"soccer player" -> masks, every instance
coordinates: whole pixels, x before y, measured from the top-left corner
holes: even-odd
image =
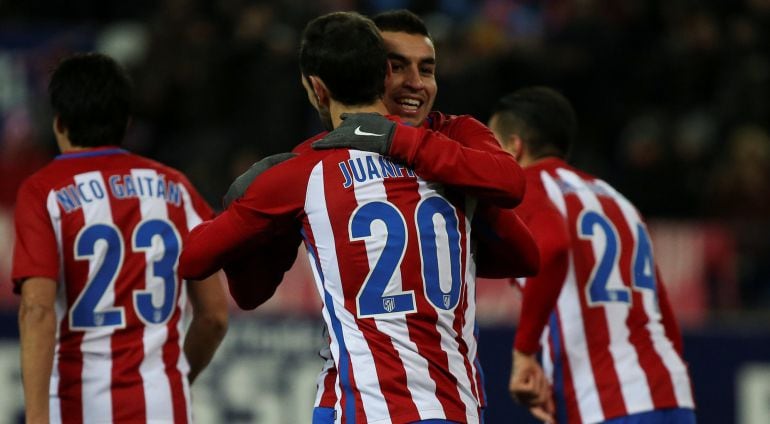
[[[541,272],[524,280],[521,319],[525,331],[519,330],[516,336],[511,388],[513,394],[525,399],[532,394],[523,384],[524,378],[532,369],[542,330],[547,325],[543,338],[543,363],[553,385],[558,421],[562,423],[694,423],[694,404],[687,368],[682,358],[682,340],[654,260],[652,246],[645,222],[637,210],[625,197],[604,181],[571,166],[565,161],[576,133],[576,117],[570,103],[555,90],[543,87],[527,87],[501,98],[489,123],[504,148],[513,154],[526,169],[527,190],[524,200],[517,210],[534,235],[540,251]]]
[[[114,60],[101,54],[77,54],[63,60],[52,74],[48,91],[54,112],[53,129],[62,154],[23,183],[19,190],[15,214],[16,236],[12,276],[15,292],[21,294],[19,321],[21,340],[21,363],[27,423],[129,422],[182,423],[191,421],[189,384],[209,362],[226,331],[227,307],[218,272],[203,281],[183,281],[176,270],[184,236],[196,225],[214,214],[181,172],[118,148],[129,122],[131,86],[128,76]],[[192,319],[187,329],[187,306],[192,305]]]
[[[179,266],[187,277],[201,277],[220,267],[241,263],[251,253],[243,247],[266,242],[287,229],[299,226],[311,259],[319,293],[324,303],[323,314],[330,333],[332,355],[339,373],[339,405],[335,419],[347,422],[478,422],[482,391],[476,358],[473,262],[470,250],[470,227],[475,201],[424,179],[409,160],[399,164],[387,158],[397,151],[410,158],[430,151],[437,162],[457,166],[457,160],[498,158],[497,171],[517,178],[519,168],[509,155],[466,149],[442,135],[423,128],[408,127],[363,113],[388,113],[381,101],[387,64],[383,41],[371,21],[354,13],[333,13],[313,20],[305,30],[300,56],[304,85],[313,104],[326,122],[336,129],[324,141],[336,140],[335,135],[355,133],[372,141],[360,144],[358,149],[305,150],[262,169],[241,198],[236,198],[220,216],[192,231]],[[516,204],[523,187],[516,183],[494,187],[484,182],[479,189],[494,191],[510,205]],[[457,167],[458,182],[472,184],[473,169]],[[342,122],[342,113],[359,113]]]
[[[372,18],[381,33],[387,49],[390,69],[385,81],[385,92],[383,100],[389,112],[400,117],[403,122],[439,131],[463,145],[482,150],[495,151],[497,142],[481,136],[487,129],[470,116],[453,116],[431,111],[438,91],[435,77],[436,59],[433,42],[424,22],[415,14],[405,9],[383,12]],[[533,275],[521,262],[510,262],[510,252],[515,251],[525,255],[531,253],[532,245],[515,234],[521,234],[521,230],[517,228],[518,217],[509,215],[499,219],[486,219],[486,226],[501,236],[494,239],[516,240],[504,246],[483,239],[478,245],[476,258],[477,264],[477,275],[492,278],[506,278]],[[336,369],[327,351],[320,354],[328,360],[317,382],[318,391],[315,402],[316,424],[332,421],[321,417],[333,416],[333,410],[337,401],[336,386]],[[472,164],[479,174],[478,179],[494,182],[494,176],[490,176],[484,164],[477,162]],[[495,199],[479,196],[480,200],[490,214],[509,213],[489,206]],[[455,175],[439,175],[432,173],[433,179],[452,186]],[[541,399],[549,394],[548,386],[542,383],[535,392]],[[463,128],[462,121],[466,127],[475,125],[476,135],[472,132],[458,132],[454,128]],[[436,165],[430,156],[421,157],[424,167],[432,167]],[[545,419],[550,415],[546,410],[537,410],[537,414]],[[404,160],[408,159],[392,155],[395,159]],[[477,219],[475,227],[485,219]],[[482,228],[476,234],[487,232]],[[478,189],[471,192],[478,196]],[[507,235],[500,235],[501,228]],[[305,147],[301,144],[295,151]],[[482,396],[482,406],[486,405]],[[510,267],[502,268],[505,263]]]

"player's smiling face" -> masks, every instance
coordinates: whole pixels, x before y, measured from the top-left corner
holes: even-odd
[[[382,35],[388,52],[388,56],[392,72],[386,77],[384,103],[390,113],[399,116],[405,122],[415,125],[420,125],[425,119],[432,108],[437,92],[437,86],[435,78],[435,51],[432,41],[423,35],[401,32],[383,31]]]

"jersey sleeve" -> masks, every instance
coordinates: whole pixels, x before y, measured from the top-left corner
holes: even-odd
[[[662,323],[667,337],[671,340],[677,352],[681,355],[683,355],[683,342],[679,326],[668,298],[667,292],[661,278],[660,273],[656,265],[656,272],[658,300],[661,316]]]
[[[485,278],[509,278],[522,277],[536,274],[539,268],[539,255],[538,248],[529,230],[518,215],[512,209],[503,209],[485,204],[480,204],[473,221],[473,233],[478,243],[477,276]]]
[[[256,308],[271,298],[287,271],[292,267],[297,255],[298,248],[302,240],[299,231],[292,231],[276,237],[271,243],[252,246],[248,249],[251,253],[247,256],[226,264],[223,268],[227,277],[229,291],[236,303],[241,309],[248,310]]]
[[[179,172],[178,177],[187,190],[190,195],[191,202],[190,206],[197,215],[203,220],[209,220],[213,218],[215,214],[213,209],[198,191],[193,184],[189,181],[187,177],[180,173]],[[192,228],[195,225],[191,225]]]
[[[235,262],[248,260],[250,253],[249,247],[268,243],[288,227],[303,207],[304,187],[299,186],[301,173],[296,169],[297,157],[272,167],[255,179],[241,198],[237,199],[223,212],[212,220],[206,221],[193,229],[187,237],[180,260],[179,269],[182,276],[189,279],[202,279],[225,267],[232,267]]]
[[[467,194],[500,207],[510,208],[519,204],[524,194],[525,181],[522,169],[511,155],[500,148],[492,132],[478,121],[470,117],[459,117],[454,120],[450,133],[451,137],[440,132],[398,124],[389,152],[392,158],[403,162],[414,169],[424,179],[456,187]]]
[[[540,270],[538,274],[526,279],[522,293],[522,308],[514,345],[515,349],[526,354],[532,354],[538,351],[540,346],[540,337],[558,299],[568,271],[570,244],[569,232],[564,218],[558,210],[539,193],[529,193],[533,196],[527,199],[521,208],[521,215],[529,228],[537,244],[540,258]]]
[[[48,213],[45,194],[27,180],[20,188],[18,192],[14,216],[15,234],[12,276],[14,293],[19,294],[21,285],[25,279],[32,277],[43,277],[58,280],[59,276],[59,256],[58,245],[50,215]]]

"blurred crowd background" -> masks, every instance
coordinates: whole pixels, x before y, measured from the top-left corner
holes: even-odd
[[[0,0],[0,242],[9,253],[12,238],[11,213],[18,183],[56,154],[46,93],[47,73],[62,55],[75,51],[98,50],[113,55],[129,69],[136,83],[136,114],[125,147],[184,170],[211,203],[217,207],[231,180],[258,158],[286,150],[321,129],[299,82],[297,54],[299,36],[308,19],[332,10],[357,10],[368,15],[392,8],[409,8],[426,19],[437,46],[438,109],[448,113],[471,114],[485,122],[496,98],[525,84],[549,84],[561,90],[574,102],[580,119],[580,138],[572,161],[609,181],[627,195],[652,222],[684,224],[717,232],[718,241],[704,275],[709,318],[758,316],[770,310],[770,0],[426,0],[323,0],[310,2],[297,0],[140,0],[126,1],[84,0]],[[0,290],[6,292],[10,254],[0,257]]]

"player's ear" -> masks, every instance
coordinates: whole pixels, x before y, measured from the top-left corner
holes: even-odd
[[[53,127],[54,134],[58,136],[66,136],[67,134],[67,129],[62,121],[60,117],[61,116],[57,114],[54,116],[52,128]]]
[[[510,136],[510,137],[507,143],[510,146],[509,151],[518,161],[522,161],[521,160],[525,154],[526,146],[521,138],[518,134],[514,134]]]
[[[329,95],[329,91],[325,84],[321,79],[316,76],[309,76],[308,78],[310,82],[312,88],[316,96],[316,98],[319,104],[328,107],[330,99]]]

